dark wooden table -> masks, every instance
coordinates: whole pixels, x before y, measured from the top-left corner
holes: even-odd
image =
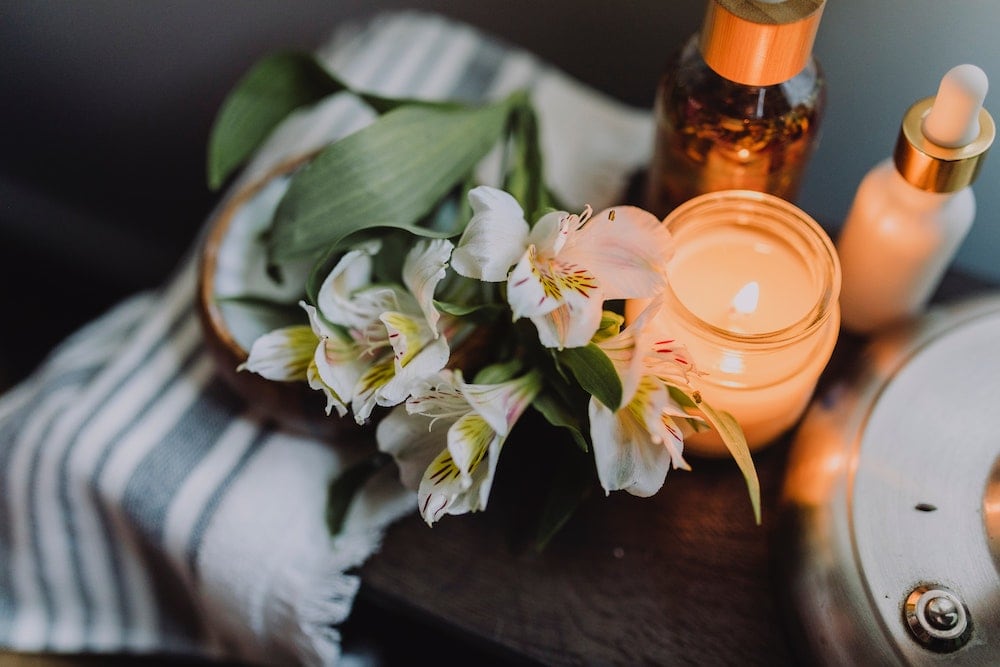
[[[733,461],[690,459],[693,471],[671,471],[661,492],[646,500],[621,493],[591,496],[541,554],[512,539],[510,529],[529,505],[534,490],[509,482],[510,469],[531,464],[531,448],[558,446],[549,441],[526,442],[523,438],[504,455],[488,510],[479,514],[445,518],[429,529],[416,514],[390,527],[383,546],[361,569],[363,585],[357,602],[362,608],[396,614],[397,623],[412,623],[461,640],[496,659],[496,664],[599,665],[785,665],[797,663],[793,638],[786,635],[780,592],[782,576],[775,563],[777,506],[791,434],[754,456],[762,487],[763,524],[755,525],[742,478]],[[820,387],[846,370],[865,341],[843,333]],[[956,299],[988,287],[984,282],[952,272],[940,287],[936,301]]]
[[[763,525],[755,525],[742,478],[732,462],[692,460],[693,472],[672,471],[660,493],[646,500],[621,493],[589,499],[542,553],[520,548],[509,539],[508,498],[498,494],[485,514],[446,518],[430,529],[415,515],[390,528],[382,550],[363,567],[364,595],[452,626],[468,636],[507,648],[515,655],[550,665],[733,664],[781,665],[791,663],[774,598],[769,546],[774,503],[780,484],[786,446],[781,442],[756,457],[764,501]]]

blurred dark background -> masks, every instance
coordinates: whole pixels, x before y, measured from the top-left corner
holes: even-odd
[[[649,107],[662,63],[687,35],[699,28],[705,0],[638,0],[616,3],[588,0],[558,2],[427,0],[407,3],[390,0],[185,0],[138,2],[131,0],[0,0],[0,307],[5,325],[0,328],[0,384],[22,378],[58,340],[126,295],[162,283],[192,243],[218,197],[204,186],[205,145],[214,114],[228,90],[259,57],[278,48],[310,49],[321,43],[339,23],[395,7],[442,12],[532,51],[580,80],[632,105]],[[829,80],[830,98],[821,147],[809,171],[800,204],[834,229],[838,226],[865,171],[891,151],[903,112],[916,99],[934,93],[941,75],[955,64],[972,61],[1000,78],[1000,42],[992,32],[1000,22],[1000,3],[990,0],[943,3],[932,0],[830,0],[821,25],[815,50]],[[972,273],[1000,280],[999,159],[988,160],[976,186],[980,213],[959,257],[959,265]]]

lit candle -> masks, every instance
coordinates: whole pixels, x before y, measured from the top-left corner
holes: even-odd
[[[664,221],[673,235],[677,249],[668,266],[669,284],[660,313],[652,325],[656,330],[685,344],[697,368],[706,373],[696,381],[704,399],[715,408],[730,412],[744,429],[751,451],[766,446],[794,425],[805,410],[836,343],[840,322],[839,309],[840,267],[832,242],[820,226],[800,209],[778,197],[758,192],[730,190],[700,195],[674,210]],[[706,456],[729,455],[714,429],[693,434],[685,440],[685,451]],[[626,304],[626,319],[632,320],[645,303],[637,301]]]

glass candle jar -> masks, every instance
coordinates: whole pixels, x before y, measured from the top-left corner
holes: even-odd
[[[837,341],[840,323],[839,294],[841,279],[840,265],[832,241],[815,220],[794,205],[774,195],[746,190],[726,190],[697,196],[677,208],[664,220],[674,238],[677,250],[667,265],[669,280],[662,307],[652,327],[685,345],[696,368],[705,374],[695,379],[704,399],[715,408],[730,412],[742,426],[751,451],[766,446],[791,428],[803,414]],[[728,451],[713,429],[692,434],[685,441],[685,452],[706,456],[728,456]],[[644,304],[637,301],[626,304],[626,319],[633,320]]]

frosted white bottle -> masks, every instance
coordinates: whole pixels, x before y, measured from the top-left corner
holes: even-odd
[[[982,105],[987,86],[986,75],[975,65],[961,65],[950,70],[942,80],[937,95],[917,102],[905,114],[893,157],[876,165],[862,180],[836,243],[843,274],[841,294],[842,326],[863,335],[919,314],[925,307],[971,227],[976,213],[975,198],[971,187],[996,132],[992,119]]]
[[[838,251],[843,269],[841,298],[842,322],[845,327],[859,333],[867,333],[901,319],[915,316],[923,310],[974,221],[976,209],[975,198],[970,186],[952,194],[919,190],[903,178],[890,157],[877,165],[862,180],[838,241]]]

